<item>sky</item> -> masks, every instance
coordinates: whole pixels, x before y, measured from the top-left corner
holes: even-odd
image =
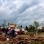
[[[5,18],[6,22],[6,23],[11,22],[15,23],[19,25],[28,25],[33,24],[34,21],[38,21],[40,23],[44,22],[44,0],[0,0],[0,24],[2,24]]]

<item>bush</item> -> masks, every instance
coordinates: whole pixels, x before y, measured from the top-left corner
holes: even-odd
[[[41,29],[38,29],[38,30],[39,35],[42,31]]]

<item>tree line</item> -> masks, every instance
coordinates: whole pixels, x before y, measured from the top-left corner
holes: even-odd
[[[34,20],[34,25],[30,25],[25,27],[25,30],[29,31],[27,32],[32,32],[36,34],[37,33],[39,33],[44,32],[44,27],[40,28],[42,29],[38,28],[40,26],[39,22],[35,21]]]

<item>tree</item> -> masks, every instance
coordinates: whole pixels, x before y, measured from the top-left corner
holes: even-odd
[[[22,29],[22,24],[21,27]]]
[[[34,25],[36,29],[39,27],[39,22],[35,21],[34,20]]]
[[[29,25],[29,27],[28,31],[30,32],[34,32],[35,31],[35,27],[31,25]]]
[[[34,22],[35,32],[37,33],[38,30],[37,30],[39,26],[39,22],[35,21]]]
[[[28,30],[28,27],[26,25],[25,30],[29,31]]]
[[[4,29],[4,24],[2,24],[2,25]]]

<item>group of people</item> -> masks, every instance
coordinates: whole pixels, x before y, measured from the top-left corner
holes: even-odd
[[[21,29],[17,32],[16,33],[15,29],[11,29],[5,28],[7,29],[4,28],[2,29],[3,35],[7,36],[7,35],[12,37],[16,37],[15,36],[23,34],[23,31]]]

